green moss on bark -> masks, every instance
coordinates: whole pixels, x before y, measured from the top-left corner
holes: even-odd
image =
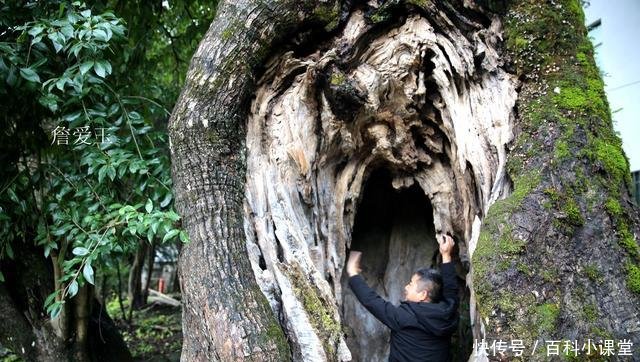
[[[580,226],[584,224],[584,219],[577,203],[574,198],[568,198],[566,203],[564,206],[563,210],[567,217],[569,223],[575,226]]]
[[[492,275],[504,269],[504,241],[510,237],[512,230],[503,226],[511,223],[511,216],[521,210],[523,203],[530,205],[538,202],[548,208],[548,212],[559,216],[552,224],[570,238],[584,225],[586,216],[604,205],[610,214],[621,215],[625,213],[619,202],[630,183],[629,164],[622,150],[620,139],[613,130],[609,106],[605,96],[602,79],[593,58],[593,48],[587,36],[582,9],[579,0],[558,0],[553,7],[549,3],[533,0],[522,0],[509,3],[503,24],[506,52],[511,56],[515,73],[524,82],[517,104],[519,122],[514,147],[507,160],[507,170],[514,182],[514,191],[511,196],[492,205],[483,221],[483,227],[472,259],[474,284],[481,319],[488,318],[489,324],[500,318],[491,312],[495,309],[518,310],[527,306],[519,298],[510,304],[494,297],[506,293],[491,283]],[[559,304],[550,302],[534,307],[526,313],[531,319],[517,318],[515,314],[507,318],[509,333],[517,338],[531,338],[538,327],[548,335],[554,334],[560,312]],[[625,218],[625,223],[615,222],[620,243],[630,256],[627,266],[627,284],[630,290],[640,293],[640,268],[632,257],[638,246],[632,235],[629,221]],[[558,281],[558,274],[540,266],[528,264],[526,268],[516,263],[521,278],[530,276],[529,269],[548,283]],[[588,269],[586,275],[590,280],[602,280],[596,270]],[[561,177],[551,184],[551,175],[572,175],[576,176]],[[587,323],[592,315],[587,311],[588,316],[583,316]],[[562,294],[561,290],[552,288],[553,292]],[[531,173],[538,173],[532,181]]]
[[[584,266],[584,271],[588,279],[595,283],[601,283],[604,279],[603,275],[602,274],[596,265],[592,264],[591,264]]]
[[[628,262],[626,266],[627,272],[627,284],[630,290],[636,293],[640,294],[640,267],[630,262]]]
[[[627,274],[627,286],[629,290],[640,295],[640,248],[629,226],[629,219],[617,198],[609,197],[605,203],[605,208],[611,217],[616,229],[619,244],[626,252],[628,256],[625,269]]]
[[[290,348],[286,336],[285,336],[281,327],[274,318],[273,324],[272,322],[265,330],[263,336],[264,340],[269,341],[275,343],[276,347],[279,351],[279,356],[284,356],[291,355]]]
[[[542,335],[551,333],[555,330],[555,326],[560,312],[560,309],[558,305],[553,303],[545,303],[535,307],[536,321],[538,335]]]
[[[346,78],[344,74],[340,72],[335,72],[331,74],[330,80],[330,84],[336,86],[342,85],[345,82]]]
[[[288,266],[286,271],[290,278],[297,299],[301,301],[312,325],[316,331],[320,340],[322,341],[324,350],[329,360],[335,360],[339,341],[341,333],[341,328],[340,324],[335,318],[332,305],[321,297],[319,291],[310,282],[307,276],[296,266]]]
[[[568,141],[563,139],[562,139],[558,141],[557,140],[554,151],[554,155],[555,159],[559,161],[563,161],[571,157],[572,155],[568,145]]]
[[[281,326],[275,316],[270,319],[270,324],[264,329],[263,329],[259,339],[260,344],[264,345],[268,345],[269,343],[273,343],[279,352],[278,355],[283,357],[286,356],[291,356],[290,346]],[[262,308],[269,314],[271,311],[271,307],[267,299],[259,288],[253,289],[256,294],[255,300],[262,304]]]
[[[339,13],[340,7],[340,2],[336,2],[331,6],[321,3],[319,3],[315,9],[314,7],[313,13],[316,19],[325,24],[324,30],[331,31],[336,29],[339,23],[340,19]]]
[[[598,318],[598,311],[596,306],[592,303],[589,303],[585,305],[583,310],[583,314],[586,320],[590,322],[595,322]]]

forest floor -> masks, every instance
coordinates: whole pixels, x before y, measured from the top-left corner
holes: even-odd
[[[173,307],[165,305],[151,304],[139,310],[133,312],[131,324],[122,319],[122,314],[118,302],[114,300],[108,303],[107,307],[109,314],[120,329],[124,339],[128,346],[131,353],[136,361],[162,362],[179,361],[182,344],[181,307]],[[125,303],[125,309],[128,313],[128,307]]]
[[[124,319],[119,304],[115,298],[107,303],[107,309],[109,314],[119,328],[126,343],[135,361],[156,362],[172,362],[180,360],[182,341],[181,308],[158,304],[150,304],[143,308],[133,312],[130,324]],[[0,345],[0,362],[16,362],[23,361],[20,357]],[[125,299],[124,304],[125,311],[128,312],[128,304]]]

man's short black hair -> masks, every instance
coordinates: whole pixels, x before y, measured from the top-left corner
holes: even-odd
[[[417,270],[415,274],[417,274],[419,278],[417,291],[420,292],[426,289],[430,302],[437,302],[441,299],[442,279],[441,273],[437,269],[429,268],[422,268]]]

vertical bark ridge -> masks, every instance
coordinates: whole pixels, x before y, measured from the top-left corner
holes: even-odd
[[[243,204],[245,173],[245,133],[246,103],[252,91],[254,72],[271,48],[305,21],[327,22],[333,19],[318,19],[313,11],[337,4],[331,1],[322,3],[289,1],[277,2],[230,1],[220,4],[217,16],[201,43],[192,61],[184,89],[171,117],[169,127],[176,195],[176,205],[183,218],[184,225],[190,236],[191,243],[183,247],[179,265],[184,298],[183,323],[185,327],[182,360],[261,360],[280,361],[290,359],[290,348],[279,324],[257,285],[246,255],[246,245],[243,233]]]

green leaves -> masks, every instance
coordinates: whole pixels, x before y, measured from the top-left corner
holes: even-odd
[[[69,297],[72,297],[76,295],[78,291],[78,282],[75,280],[74,280],[69,284],[68,291]]]
[[[113,181],[115,179],[116,175],[116,171],[114,166],[113,165],[109,165],[105,167],[107,168],[107,169],[106,173],[109,178]]]
[[[97,75],[102,78],[104,78],[108,73],[109,75],[111,71],[110,64],[107,72],[107,66],[109,63],[105,61],[98,61],[94,63],[94,70]]]
[[[98,40],[100,40],[104,42],[108,42],[109,38],[107,32],[103,30],[99,29],[95,29],[97,30],[93,30],[93,34],[92,35]]]
[[[56,53],[61,52],[59,51],[63,49],[64,44],[66,43],[66,39],[64,35],[60,32],[53,32],[48,35],[48,37],[51,41],[51,42],[54,47]]]
[[[84,256],[88,254],[89,254],[89,250],[83,247],[77,247],[73,249],[72,253],[75,255],[80,256]]]
[[[92,264],[86,263],[83,268],[83,270],[82,272],[84,277],[87,282],[93,285],[94,283],[94,271],[91,265]]]
[[[163,243],[179,234],[180,232],[180,230],[174,229],[166,233],[162,241]]]
[[[98,172],[98,181],[101,185],[102,184],[105,176],[109,177],[111,181],[115,180],[116,174],[116,170],[114,166],[110,164],[101,167]]]
[[[59,98],[54,95],[49,94],[47,95],[41,96],[39,99],[39,103],[44,106],[48,108],[50,111],[55,113],[58,109],[58,99]]]
[[[28,29],[27,33],[33,37],[34,38],[38,36],[44,30],[44,26],[40,25],[36,25]]]
[[[163,208],[167,206],[171,202],[172,198],[172,194],[171,192],[167,192],[165,196],[159,205]]]
[[[50,294],[45,300],[44,304],[46,311],[53,320],[60,314],[65,303],[64,300],[57,300],[62,290],[57,290]]]
[[[107,165],[103,165],[98,172],[98,183],[101,184],[102,184],[107,171]]]
[[[51,319],[56,319],[62,310],[64,303],[65,305],[64,301],[57,301],[53,303],[46,309],[46,310],[49,315],[50,315]]]
[[[41,81],[39,75],[32,69],[28,68],[20,68],[20,73],[21,77],[31,82],[38,83],[42,82]]]
[[[188,236],[180,227],[180,216],[174,211],[166,131],[155,126],[165,116],[179,90],[178,76],[160,54],[174,55],[164,42],[145,48],[153,58],[131,60],[130,46],[125,37],[124,21],[109,12],[101,12],[97,5],[91,9],[78,2],[50,6],[41,1],[23,15],[17,14],[9,16],[9,29],[0,45],[0,79],[8,86],[0,88],[0,100],[7,109],[14,104],[12,116],[26,128],[16,139],[25,140],[25,145],[12,150],[33,162],[33,169],[27,170],[12,159],[0,174],[6,191],[0,194],[0,258],[13,258],[12,240],[26,240],[26,234],[36,234],[35,242],[42,250],[45,258],[54,258],[62,267],[61,284],[67,288],[57,290],[46,299],[45,308],[53,318],[61,312],[66,299],[75,296],[86,283],[93,284],[110,260],[134,253],[143,241],[188,242]],[[41,138],[30,141],[29,135],[48,135],[52,141],[51,130],[57,127],[68,129],[67,143],[42,142]],[[88,144],[75,142],[83,126],[91,135]],[[192,49],[179,52],[185,60],[179,71],[184,74]],[[161,70],[146,80],[137,75],[148,75],[149,64]],[[188,37],[190,46],[196,48],[195,35]],[[28,121],[18,110],[30,109]],[[12,142],[13,134],[7,133],[1,140]],[[135,69],[128,69],[129,64],[143,64]],[[39,155],[46,155],[44,162],[37,162]],[[148,43],[145,37],[133,41]],[[101,133],[107,142],[100,142]],[[144,84],[132,81],[144,79]]]
[[[183,229],[182,231],[180,231],[179,235],[181,242],[186,243],[190,242],[187,234]]]
[[[81,64],[80,63],[79,69],[81,74],[83,75],[87,73],[94,65],[94,61],[92,60],[88,60],[90,61],[86,61]]]

